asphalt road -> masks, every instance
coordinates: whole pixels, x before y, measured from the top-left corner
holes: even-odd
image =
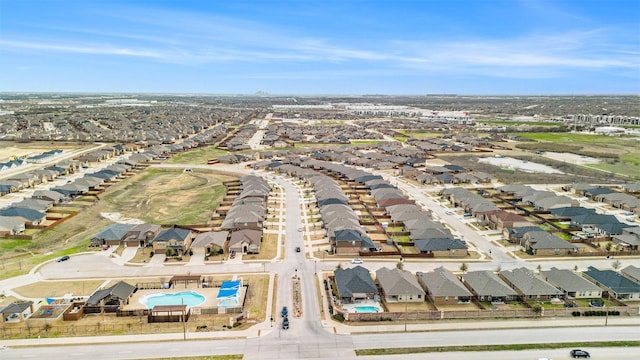
[[[542,343],[554,342],[561,338],[565,341],[621,340],[637,340],[637,333],[626,327],[601,327],[578,331],[563,329],[531,329],[485,330],[415,333],[336,335],[322,331],[312,338],[299,336],[293,328],[288,331],[275,331],[266,336],[247,339],[168,341],[112,344],[91,344],[67,346],[42,346],[7,348],[0,351],[0,359],[58,359],[62,358],[75,359],[135,359],[238,354],[244,354],[244,359],[296,359],[307,358],[324,359],[355,358],[355,349],[458,345],[471,344]],[[569,348],[564,349],[507,351],[466,352],[407,354],[390,357],[357,357],[368,359],[470,359],[475,360],[498,359],[535,359],[543,357],[552,358],[556,360],[569,359]],[[591,353],[593,359],[623,360],[639,358],[640,347],[627,348],[584,348]]]

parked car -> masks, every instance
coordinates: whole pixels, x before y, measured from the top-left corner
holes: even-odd
[[[446,209],[445,214],[450,215],[454,214],[453,213],[453,211],[449,210],[447,210]]]
[[[234,250],[232,251],[231,251],[230,255],[230,259],[234,259],[235,257],[235,250]]]
[[[286,317],[284,318],[283,319],[282,324],[282,328],[286,330],[287,329],[289,328],[289,321],[287,317]]]
[[[590,358],[590,354],[586,351],[578,349],[575,349],[570,351],[570,354],[572,358]]]
[[[363,264],[363,260],[360,258],[355,258],[353,259],[352,259],[351,263],[354,264]]]
[[[288,315],[288,310],[287,306],[283,306],[281,313],[282,318],[283,317],[287,317]]]
[[[69,260],[70,257],[67,255],[65,255],[61,257],[56,260],[56,262],[62,262],[68,260]]]

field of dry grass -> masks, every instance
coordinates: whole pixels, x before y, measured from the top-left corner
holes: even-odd
[[[215,173],[204,171],[195,170],[189,173],[178,169],[164,169],[152,168],[139,175],[135,181],[114,185],[115,189],[103,198],[105,211],[122,213],[125,217],[140,219],[149,223],[172,224],[193,224],[206,223],[224,195],[225,189],[222,183],[233,178]]]
[[[66,294],[73,294],[74,297],[81,296],[89,296],[105,281],[99,280],[87,280],[85,281],[79,280],[77,281],[42,281],[12,289],[17,293],[22,296],[30,298],[61,297]]]

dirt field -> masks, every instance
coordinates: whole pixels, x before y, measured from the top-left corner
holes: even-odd
[[[0,141],[0,163],[8,160],[12,157],[20,157],[40,154],[47,151],[55,149],[61,149],[67,151],[78,150],[87,147],[93,146],[93,144],[90,145],[77,143],[67,143],[35,142],[31,142],[21,143],[8,141]]]

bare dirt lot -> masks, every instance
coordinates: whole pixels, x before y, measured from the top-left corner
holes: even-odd
[[[10,141],[8,142],[4,141],[0,141],[0,162],[6,161],[13,157],[21,157],[40,154],[49,150],[60,149],[66,151],[71,151],[93,146],[93,144],[69,143],[35,142],[19,142],[21,143]]]

